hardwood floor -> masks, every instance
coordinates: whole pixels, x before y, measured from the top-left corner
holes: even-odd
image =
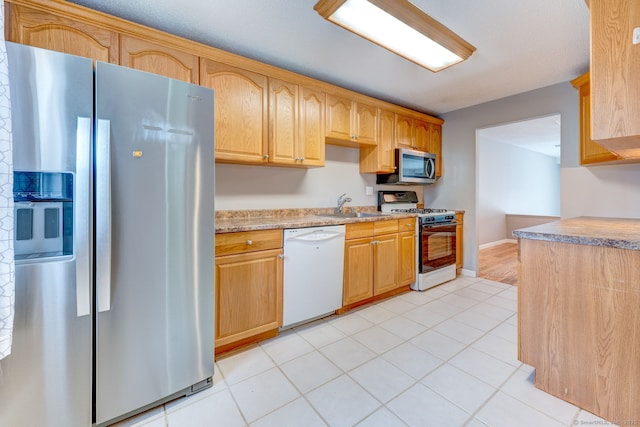
[[[518,247],[517,243],[511,243],[507,242],[502,244],[483,249],[479,251],[479,261],[478,276],[484,278],[512,285],[517,285],[517,253]]]

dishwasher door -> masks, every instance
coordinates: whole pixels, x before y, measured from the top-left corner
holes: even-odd
[[[336,226],[316,227],[284,230],[284,262],[283,329],[332,313],[342,306],[345,228],[344,224]]]

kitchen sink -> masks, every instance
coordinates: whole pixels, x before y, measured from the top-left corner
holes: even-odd
[[[376,212],[344,212],[342,213],[318,214],[318,216],[337,218],[362,218],[377,217],[386,216],[385,214]]]

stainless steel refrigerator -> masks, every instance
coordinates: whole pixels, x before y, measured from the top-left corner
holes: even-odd
[[[14,153],[14,209],[16,277],[14,336],[12,354],[0,361],[0,426],[75,426],[104,425],[169,400],[210,386],[213,374],[214,240],[214,195],[213,92],[209,89],[126,68],[41,49],[8,43]]]

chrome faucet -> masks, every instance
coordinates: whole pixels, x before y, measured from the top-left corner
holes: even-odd
[[[342,214],[343,212],[343,207],[345,203],[350,202],[353,200],[349,197],[345,197],[346,195],[346,193],[345,193],[340,196],[339,197],[337,201],[337,212],[338,214]]]

